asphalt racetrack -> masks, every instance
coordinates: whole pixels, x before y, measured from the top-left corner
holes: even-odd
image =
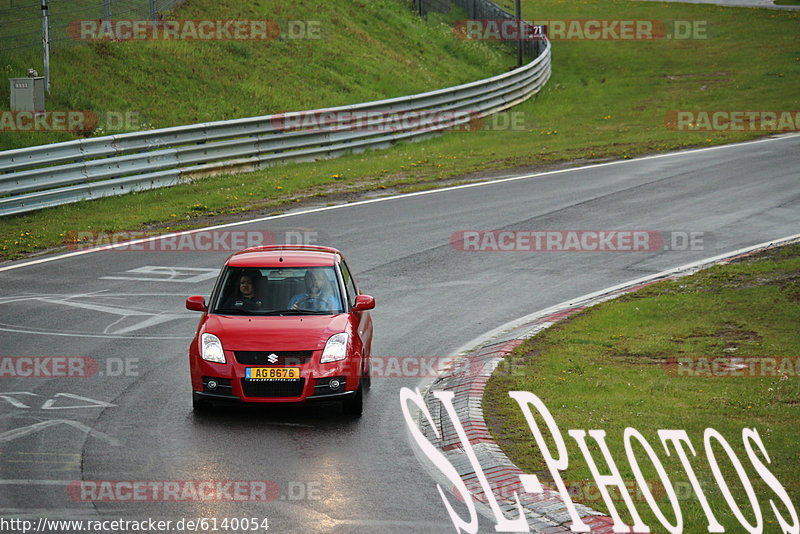
[[[0,518],[170,520],[253,518],[269,520],[269,532],[454,532],[434,482],[413,452],[399,404],[399,389],[420,385],[425,376],[375,378],[360,420],[342,415],[338,406],[223,408],[199,416],[192,413],[187,348],[200,316],[183,308],[187,295],[207,295],[228,251],[110,250],[0,266],[0,356],[52,358],[32,377],[5,370],[0,381]],[[754,142],[640,159],[309,211],[228,227],[232,231],[269,231],[280,240],[299,235],[343,251],[363,292],[375,296],[373,357],[447,357],[466,342],[519,317],[566,300],[654,272],[800,232],[800,134]],[[635,251],[493,251],[491,241],[478,240],[483,251],[462,251],[464,231],[573,232],[637,231],[662,236],[661,246]],[[115,495],[92,502],[82,496],[80,481],[148,481],[177,483],[186,491],[187,482],[231,482],[256,496],[265,489],[269,499],[237,500],[236,485],[216,489],[226,498],[212,500]],[[47,377],[63,362],[77,367],[96,365],[91,376]],[[494,522],[482,516],[480,532],[494,532]],[[695,236],[691,246],[682,238]]]

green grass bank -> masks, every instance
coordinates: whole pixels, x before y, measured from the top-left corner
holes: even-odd
[[[708,522],[673,446],[668,457],[656,431],[660,429],[685,429],[697,455],[688,452],[690,463],[717,519],[729,533],[743,531],[713,474],[704,445],[704,431],[710,427],[721,433],[742,465],[763,513],[765,532],[781,531],[769,504],[771,499],[787,522],[790,517],[785,505],[756,471],[747,453],[742,436],[743,429],[756,429],[769,459],[757,452],[758,457],[796,503],[800,494],[800,473],[797,462],[797,429],[800,424],[800,331],[800,243],[774,249],[710,268],[677,280],[660,282],[619,298],[593,306],[523,342],[497,369],[485,389],[484,416],[497,443],[522,470],[548,478],[548,472],[518,404],[508,396],[508,391],[529,391],[543,400],[559,428],[569,452],[569,467],[563,474],[578,501],[604,512],[608,512],[577,442],[567,434],[567,429],[604,430],[610,453],[632,495],[637,511],[654,532],[664,532],[638,489],[625,451],[623,433],[628,426],[640,432],[652,447],[676,489],[685,532],[705,532]],[[749,523],[756,522],[746,491],[724,449],[715,441],[712,450],[736,503]],[[662,512],[673,525],[676,519],[660,480],[643,448],[634,441],[633,451],[642,468],[644,479],[654,482],[653,491]],[[586,440],[602,474],[610,472],[594,439]],[[630,524],[631,517],[616,491],[615,507]],[[544,431],[552,451],[555,441]]]
[[[548,0],[523,3],[523,17],[536,20],[606,19],[698,22],[706,31],[694,38],[645,41],[605,40],[558,40],[553,43],[553,76],[541,94],[512,109],[511,121],[488,122],[481,131],[449,133],[429,140],[327,161],[292,164],[243,175],[214,177],[166,189],[71,205],[0,220],[0,258],[9,259],[59,246],[70,232],[185,228],[219,219],[280,212],[303,200],[373,190],[409,191],[474,178],[476,172],[502,173],[631,157],[641,154],[740,141],[766,134],[746,131],[676,131],[666,127],[665,118],[675,110],[800,110],[800,47],[796,38],[800,30],[800,13],[702,5],[600,0],[579,3]],[[414,15],[411,3],[392,0],[358,3],[336,0],[327,3],[262,1],[248,4],[196,0],[169,16],[182,19],[222,17],[321,20],[323,39],[256,43],[237,42],[107,43],[70,47],[54,57],[52,109],[131,110],[150,128],[360,102],[430,90],[503,73],[516,62],[513,50],[498,43],[465,41],[455,36],[450,23],[464,14],[431,15],[426,23]],[[0,57],[16,71],[30,65],[34,52],[32,57]],[[25,139],[1,135],[6,148],[27,143]]]

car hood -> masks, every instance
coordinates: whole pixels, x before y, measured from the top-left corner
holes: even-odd
[[[204,331],[219,337],[225,350],[253,351],[263,350],[276,351],[322,350],[329,337],[336,333],[347,331],[347,316],[343,314],[332,316],[318,316],[314,315],[278,317],[274,316],[265,317],[251,316],[228,316],[208,315]]]

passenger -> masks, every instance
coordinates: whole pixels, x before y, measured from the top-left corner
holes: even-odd
[[[257,296],[257,288],[260,278],[260,272],[255,270],[247,270],[242,273],[239,278],[236,291],[225,303],[224,308],[230,310],[242,309],[251,310],[257,310],[261,308],[262,302]]]

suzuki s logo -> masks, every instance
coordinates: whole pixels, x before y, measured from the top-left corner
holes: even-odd
[[[267,357],[267,360],[270,362],[268,363],[274,364],[279,358],[274,352]]]

